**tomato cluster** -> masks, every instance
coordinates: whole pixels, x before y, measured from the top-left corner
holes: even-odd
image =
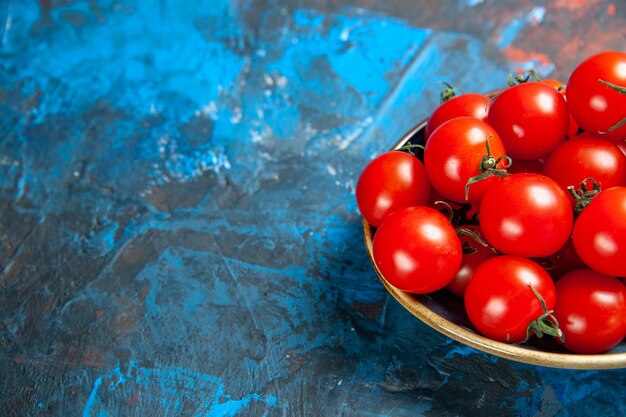
[[[356,195],[359,211],[374,230],[373,257],[377,267],[393,287],[418,295],[445,290],[463,298],[467,316],[478,332],[495,340],[511,343],[527,342],[531,336],[553,335],[565,348],[577,353],[599,353],[610,349],[626,338],[626,187],[626,52],[608,51],[591,56],[574,68],[566,85],[554,80],[541,80],[532,72],[510,77],[509,86],[490,94],[463,94],[450,97],[450,89],[445,91],[446,100],[434,110],[424,127],[422,137],[410,139],[402,148],[379,155],[364,168],[357,182]]]

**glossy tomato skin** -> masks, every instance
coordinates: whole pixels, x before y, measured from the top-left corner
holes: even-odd
[[[572,237],[575,249],[583,262],[596,271],[613,276],[626,277],[626,187],[613,187],[600,192],[582,212],[577,219],[574,225]]]
[[[531,322],[539,317],[544,313],[540,300],[533,292],[531,286],[539,293],[545,302],[548,310],[553,308],[556,298],[555,285],[546,271],[534,261],[522,257],[502,255],[494,257],[482,263],[475,271],[467,286],[464,301],[466,310],[471,322],[480,333],[494,340],[503,342],[518,343],[526,340],[528,327]]]
[[[467,93],[452,98],[439,105],[431,115],[425,127],[424,135],[427,142],[435,129],[445,122],[453,118],[466,116],[473,117],[480,120],[485,120],[487,116],[490,102],[488,97],[481,94],[473,93]]]
[[[566,191],[568,186],[574,186],[577,190],[585,178],[591,177],[603,188],[626,185],[626,157],[621,151],[615,142],[597,138],[592,138],[581,135],[563,142],[547,157],[543,173],[554,180]]]
[[[626,140],[623,141],[619,140],[621,141],[616,141],[616,143],[624,155],[626,155]]]
[[[429,293],[443,288],[452,280],[459,268],[462,257],[462,251],[460,242],[451,224],[446,217],[436,210],[423,206],[400,208],[386,218],[376,232],[373,241],[373,256],[377,267],[390,284],[397,288],[412,293]]]
[[[569,111],[568,110],[569,115],[568,120],[568,126],[566,135],[568,138],[572,138],[577,135],[580,128],[578,124]],[[553,87],[566,99],[566,85],[558,80],[550,79],[544,79],[539,82],[549,85]]]
[[[508,156],[514,159],[521,159],[528,160],[546,157],[566,136],[569,116],[567,104],[564,97],[556,91],[556,89],[546,84],[537,82],[527,82],[503,90],[491,104],[487,120],[490,125],[498,132],[506,148]]]
[[[583,269],[568,273],[559,280],[556,284],[557,299],[554,307],[554,315],[564,336],[564,346],[571,351],[578,353],[589,354],[605,352],[620,343],[626,336],[626,286],[617,278],[602,274],[589,269]]]
[[[573,210],[566,194],[557,183],[544,175],[531,173],[518,173],[503,178],[486,191],[479,208],[479,217],[482,231],[485,238],[496,250],[502,253],[527,257],[544,257],[552,255],[564,246],[571,234],[573,222]]]
[[[475,239],[469,236],[464,235],[459,238],[462,245],[463,251],[462,261],[459,269],[452,281],[445,287],[452,293],[460,297],[464,297],[467,286],[475,269],[486,260],[496,256],[496,253],[491,249],[475,241]],[[477,230],[474,230],[475,233],[481,233]]]
[[[362,215],[369,224],[378,227],[386,216],[399,208],[425,204],[429,201],[430,187],[422,162],[416,157],[408,153],[400,151],[390,151],[380,155],[368,163],[360,175],[356,185],[356,198],[359,209]]]
[[[435,130],[426,144],[424,152],[424,163],[427,175],[433,188],[440,194],[449,200],[459,203],[478,203],[487,188],[492,184],[497,181],[497,177],[491,177],[479,182],[472,184],[469,190],[469,200],[465,201],[465,187],[469,179],[480,174],[481,159],[487,154],[486,143],[488,139],[493,158],[498,158],[506,153],[503,143],[495,130],[485,122],[471,117],[459,117],[445,122]],[[498,167],[504,169],[505,162],[501,161]]]
[[[617,51],[606,51],[591,56],[579,64],[570,75],[566,90],[567,100],[571,113],[583,130],[594,135],[601,135],[607,139],[617,140],[626,138],[626,125],[609,132],[610,128],[618,123],[626,117],[626,95],[600,83],[599,79],[626,88],[626,53]]]

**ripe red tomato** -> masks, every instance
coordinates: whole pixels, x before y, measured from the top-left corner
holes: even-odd
[[[489,248],[479,243],[472,236],[463,235],[459,238],[462,245],[463,251],[462,261],[459,270],[451,282],[446,287],[450,292],[460,297],[464,296],[468,282],[470,281],[472,275],[476,268],[486,260],[497,255],[495,252]],[[473,229],[474,233],[479,233],[478,229]]]
[[[554,283],[547,272],[535,262],[526,258],[513,256],[497,256],[483,262],[475,271],[467,286],[464,299],[466,311],[471,322],[480,333],[492,339],[503,342],[518,343],[527,340],[527,331],[533,332],[533,323],[545,313],[540,300],[532,289],[536,290],[543,300],[548,311],[553,308],[556,296]]]
[[[514,159],[537,159],[547,156],[566,136],[569,116],[567,104],[564,98],[552,87],[546,84],[537,82],[527,82],[504,89],[495,99],[490,107],[487,121],[499,134],[506,148],[508,156]]]
[[[599,272],[609,275],[621,277],[626,277],[626,187],[613,187],[600,192],[581,213],[574,224],[572,237],[575,249],[582,260],[591,268]]]
[[[567,100],[571,113],[583,130],[595,135],[601,135],[608,139],[626,139],[626,124],[611,131],[617,124],[626,120],[626,90],[620,92],[601,82],[607,82],[619,87],[626,89],[626,53],[615,51],[605,51],[592,56],[580,63],[572,72],[567,85],[566,94]]]
[[[571,233],[573,221],[573,211],[567,195],[555,181],[543,175],[530,173],[519,173],[503,178],[488,189],[485,193],[479,208],[479,220],[484,237],[498,252],[527,257],[543,257],[552,255],[565,245]]]
[[[578,124],[569,111],[568,110],[569,115],[568,122],[568,126],[566,135],[568,138],[572,138],[577,135],[580,128]],[[566,99],[566,85],[561,82],[557,80],[551,79],[544,79],[539,82],[549,85],[553,87]]]
[[[416,157],[408,153],[400,151],[390,151],[380,155],[370,162],[361,173],[356,185],[356,199],[360,212],[367,222],[374,226],[378,227],[386,216],[399,208],[425,204],[429,201],[430,187],[422,162]]]
[[[490,102],[489,98],[481,94],[471,93],[467,93],[452,98],[439,105],[431,115],[425,127],[424,135],[427,142],[435,129],[445,122],[456,117],[469,116],[482,120],[486,119]]]
[[[557,296],[554,308],[554,314],[564,335],[564,346],[573,352],[588,354],[605,352],[615,346],[626,337],[626,286],[616,278],[587,269],[583,269],[571,272],[560,279],[556,284],[556,290]]]
[[[373,255],[377,267],[390,284],[402,290],[413,293],[429,293],[443,288],[452,280],[459,268],[462,257],[462,248],[454,229],[446,217],[435,209],[423,206],[400,208],[387,217],[376,231],[373,241]]]
[[[592,178],[603,188],[626,185],[626,157],[614,142],[602,139],[586,137],[581,135],[569,140],[562,142],[548,157],[545,164],[543,173],[557,182],[566,192],[568,186],[573,186],[578,189],[585,178]]]
[[[451,201],[464,203],[466,185],[469,179],[480,174],[481,161],[487,154],[486,142],[488,139],[492,156],[496,159],[504,155],[505,150],[498,134],[488,124],[473,117],[460,117],[447,121],[435,130],[426,144],[424,152],[424,163],[427,175],[433,188],[440,194]],[[495,177],[491,177],[471,185],[469,192],[469,202],[476,203],[481,199],[486,189],[498,179]],[[504,168],[506,162],[502,161],[497,165],[500,170]]]

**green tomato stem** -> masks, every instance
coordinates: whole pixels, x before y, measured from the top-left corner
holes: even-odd
[[[458,89],[453,86],[449,83],[444,81],[445,82],[441,82],[447,87],[441,91],[440,96],[440,102],[443,103],[457,96]]]
[[[601,79],[597,79],[599,83],[608,87],[614,90],[623,95],[626,95],[626,87],[621,86]],[[599,132],[603,134],[609,133],[626,125],[626,116],[623,119],[612,126],[605,132]]]
[[[454,210],[448,202],[440,200],[438,200],[433,203],[433,205],[443,207],[443,212],[444,210],[446,215],[447,213],[448,222],[453,223],[455,211]]]
[[[398,149],[398,150],[407,152],[412,155],[415,156],[416,156],[414,152],[413,153],[413,149],[419,149],[423,151],[425,149],[423,145],[407,143]]]
[[[469,200],[469,194],[470,186],[475,183],[492,176],[503,177],[510,175],[506,169],[511,166],[512,162],[511,158],[505,155],[503,155],[497,158],[493,157],[488,138],[485,143],[487,152],[482,158],[479,167],[480,173],[467,181],[465,188],[465,200]],[[498,168],[496,167],[504,161],[504,169]]]
[[[621,94],[622,94],[626,95],[626,87],[621,86],[601,79],[597,79],[599,83],[608,87],[611,88]]]
[[[568,186],[567,189],[572,197],[574,198],[576,204],[574,210],[576,217],[580,214],[601,191],[601,186],[592,177],[586,177],[581,183],[579,188],[577,189],[573,186]],[[592,188],[590,190],[587,185],[589,182],[592,184]]]
[[[492,247],[474,230],[467,228],[463,227],[459,227],[455,229],[457,236],[468,236],[472,238],[476,242],[485,247],[491,249],[495,254],[496,250]]]
[[[565,340],[565,337],[560,328],[558,321],[553,314],[553,310],[547,310],[547,306],[544,299],[534,287],[532,284],[529,284],[530,289],[539,300],[543,311],[543,314],[536,319],[530,322],[527,328],[527,340],[533,332],[540,339],[544,334],[552,336],[559,339],[563,344]]]
[[[541,81],[541,79],[537,72],[533,69],[524,72],[520,74],[514,75],[509,75],[507,81],[508,86],[511,87],[520,84],[526,83],[530,81],[536,82]]]
[[[607,131],[608,132],[599,132],[602,133],[609,133],[625,125],[626,125],[626,117],[621,120],[621,121],[610,127]]]

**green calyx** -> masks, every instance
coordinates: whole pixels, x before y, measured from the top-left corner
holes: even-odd
[[[536,71],[532,69],[524,72],[520,74],[514,75],[516,76],[510,75],[508,76],[507,83],[509,87],[533,81],[537,82],[542,80],[541,79]]]
[[[494,248],[489,245],[480,234],[479,234],[474,230],[469,228],[463,227],[459,227],[454,229],[458,237],[464,236],[468,236],[472,238],[475,242],[495,252],[496,252]],[[472,253],[476,251],[475,248]]]
[[[567,189],[570,193],[570,194],[574,199],[576,204],[574,210],[577,217],[590,203],[601,191],[601,186],[593,178],[589,177],[584,179],[581,183],[579,188],[575,188],[574,186],[568,186]],[[590,182],[591,184],[591,188],[587,187]]]
[[[532,284],[528,284],[530,288],[541,303],[543,314],[534,320],[530,322],[527,328],[527,333],[526,340],[534,333],[538,338],[542,338],[545,335],[549,335],[559,339],[561,343],[564,343],[565,337],[559,326],[558,320],[553,316],[553,310],[548,310],[544,299],[534,287]]]
[[[626,87],[620,86],[616,84],[600,79],[597,81],[601,84],[613,89],[614,90],[621,94],[622,94],[626,95]]]
[[[440,102],[443,103],[457,96],[458,89],[454,87],[450,84],[447,82],[442,82],[446,87],[441,91],[440,96]]]
[[[482,158],[479,167],[480,173],[467,181],[465,188],[465,200],[469,200],[469,191],[471,185],[492,176],[503,177],[510,175],[506,169],[510,167],[512,163],[511,158],[505,155],[496,158],[492,155],[489,142],[489,138],[485,141],[487,153]],[[504,161],[504,169],[498,168],[498,166]]]
[[[404,151],[414,156],[417,156],[414,152],[415,149],[418,149],[422,151],[425,149],[423,145],[407,143],[398,149],[400,151]]]

